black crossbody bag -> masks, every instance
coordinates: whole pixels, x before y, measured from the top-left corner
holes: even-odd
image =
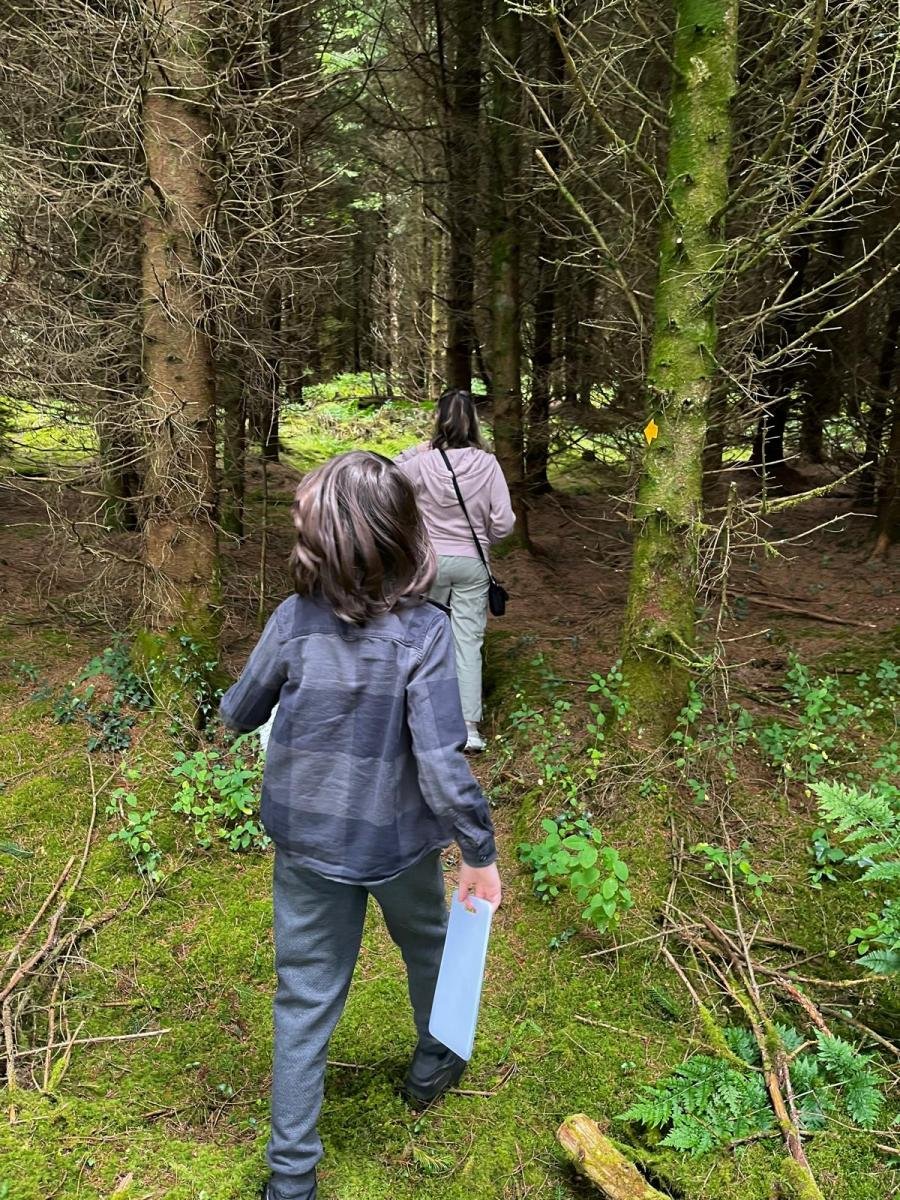
[[[488,562],[469,516],[456,476],[449,459],[443,448],[438,447],[439,452],[451,476],[458,501],[464,515],[480,558],[489,578],[488,604],[491,614],[498,617],[505,615],[506,607],[509,595],[505,588],[496,580],[491,572]]]

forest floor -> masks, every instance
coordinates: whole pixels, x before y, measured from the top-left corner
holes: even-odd
[[[754,870],[772,879],[743,899],[748,926],[789,947],[788,966],[837,979],[853,968],[845,934],[874,904],[850,877],[813,891],[808,880],[810,834],[819,822],[809,788],[780,778],[759,753],[745,746],[724,800],[706,776],[651,763],[640,791],[585,785],[592,820],[629,863],[636,904],[614,936],[589,931],[571,902],[540,903],[515,848],[565,805],[558,765],[583,761],[592,676],[608,672],[616,657],[630,552],[616,467],[573,456],[531,511],[536,557],[514,548],[496,566],[513,597],[507,618],[492,624],[487,651],[489,751],[476,767],[494,798],[507,895],[494,929],[475,1056],[459,1090],[423,1114],[412,1114],[396,1092],[413,1044],[401,963],[376,914],[371,912],[356,978],[333,1044],[322,1119],[321,1200],[526,1200],[571,1200],[597,1194],[570,1171],[555,1142],[556,1127],[569,1113],[587,1112],[639,1159],[664,1191],[680,1200],[770,1200],[784,1153],[778,1136],[753,1138],[729,1151],[692,1157],[665,1148],[621,1115],[648,1084],[708,1044],[687,993],[659,953],[659,907],[670,883],[672,841],[748,842]],[[40,948],[50,915],[66,900],[58,927],[64,949],[48,977],[25,979],[4,1011],[5,1029],[18,1031],[16,1088],[6,1088],[0,1132],[0,1196],[5,1200],[251,1200],[263,1178],[273,990],[269,851],[198,847],[188,824],[171,812],[173,745],[160,720],[139,714],[128,748],[88,752],[89,726],[67,685],[115,639],[128,571],[84,591],[89,570],[46,533],[37,484],[32,495],[6,492],[2,560],[0,703],[0,958],[24,932],[72,858],[76,859],[27,948]],[[723,635],[731,663],[729,691],[759,722],[780,714],[796,725],[806,700],[784,689],[792,654],[824,675],[856,697],[884,660],[900,661],[896,576],[866,561],[870,524],[842,498],[822,498],[776,517],[768,536],[782,542],[783,558],[745,559],[731,578],[732,600]],[[394,452],[422,434],[422,413],[401,404],[352,420],[337,401],[284,423],[285,462],[269,470],[268,609],[288,590],[283,566],[290,540],[287,506],[297,471],[352,443]],[[872,1132],[837,1114],[806,1140],[812,1167],[827,1200],[883,1200],[900,1190],[887,1114]],[[225,642],[228,670],[237,672],[254,640],[260,544],[256,535],[225,551]],[[162,853],[158,884],[141,880],[116,834],[122,823],[109,798],[124,783]],[[722,891],[688,852],[676,893],[683,908],[695,900],[724,921]],[[886,1034],[899,1009],[896,987],[871,982],[856,992],[866,1021]],[[880,727],[850,755],[869,761],[895,734],[883,713]],[[254,465],[248,498],[251,520],[259,516],[262,471]],[[723,1026],[734,1019],[704,980],[704,992]],[[892,1059],[878,1067],[889,1084]]]

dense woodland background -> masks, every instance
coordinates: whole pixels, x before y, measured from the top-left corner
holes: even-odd
[[[382,933],[370,929],[326,1099],[324,1197],[587,1197],[554,1148],[555,1125],[580,1109],[596,1118],[663,1194],[681,1200],[877,1200],[895,1194],[900,849],[896,539],[900,536],[900,282],[897,131],[900,21],[894,0],[690,0],[509,5],[502,0],[385,0],[374,7],[275,0],[53,0],[0,6],[0,498],[4,511],[0,873],[6,911],[0,989],[8,1127],[1,1132],[0,1197],[248,1197],[261,1178],[271,981],[266,841],[254,814],[260,767],[253,739],[232,745],[215,724],[215,698],[286,588],[290,493],[300,474],[339,450],[366,446],[390,455],[428,434],[432,402],[446,386],[472,388],[513,493],[519,525],[496,563],[514,603],[486,650],[492,751],[477,769],[494,797],[509,879],[471,1087],[419,1122],[393,1097],[402,980]],[[570,1135],[597,1149],[598,1129],[575,1124]]]

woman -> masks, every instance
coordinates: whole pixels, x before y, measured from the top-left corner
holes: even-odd
[[[481,652],[486,622],[489,579],[474,542],[472,528],[486,556],[491,545],[510,534],[515,523],[508,488],[496,458],[483,447],[474,400],[468,391],[452,388],[438,400],[433,440],[404,452],[397,461],[414,486],[425,525],[438,557],[438,574],[430,598],[450,607],[460,693],[468,733],[466,751],[474,754],[486,748],[478,727],[482,716],[482,669]],[[457,496],[454,473],[468,513],[468,521]]]

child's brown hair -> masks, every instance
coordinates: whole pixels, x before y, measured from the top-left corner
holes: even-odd
[[[291,556],[291,569],[296,592],[304,597],[319,592],[341,619],[358,625],[406,600],[425,596],[435,574],[435,556],[418,509],[413,489],[405,474],[388,459],[372,452],[353,451],[337,456],[304,477],[296,491],[292,512],[298,538]]]

